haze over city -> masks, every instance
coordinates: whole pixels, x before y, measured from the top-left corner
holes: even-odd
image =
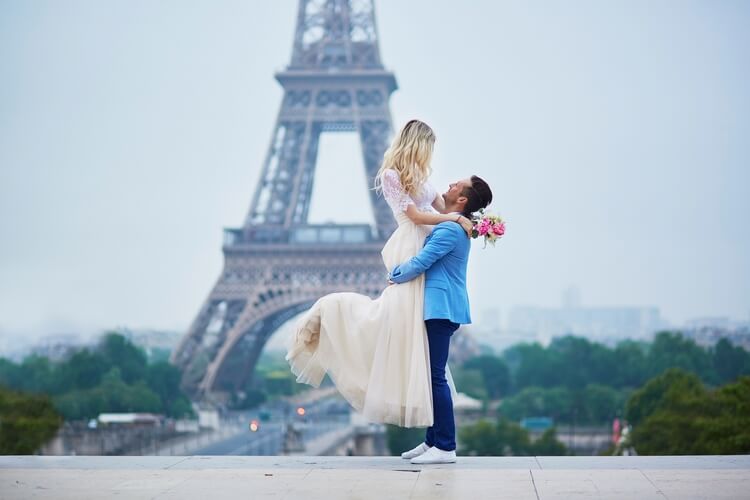
[[[723,316],[747,321],[750,314],[750,172],[750,93],[747,89],[750,5],[744,2],[644,1],[621,3],[579,2],[574,11],[562,3],[451,2],[383,0],[376,7],[382,59],[400,83],[390,102],[396,128],[412,117],[423,119],[437,131],[433,182],[442,192],[451,181],[479,173],[494,187],[493,209],[507,218],[508,235],[493,249],[474,242],[468,280],[475,319],[492,307],[505,313],[516,305],[559,306],[562,291],[573,285],[581,291],[584,306],[655,306],[670,323],[679,324],[696,317]],[[32,337],[64,332],[89,333],[121,325],[184,331],[221,272],[221,228],[242,225],[263,163],[283,91],[272,75],[289,63],[297,2],[129,2],[125,4],[81,1],[24,3],[0,0],[0,318],[0,350]],[[354,135],[323,135],[310,221],[365,222],[371,220],[361,154]]]

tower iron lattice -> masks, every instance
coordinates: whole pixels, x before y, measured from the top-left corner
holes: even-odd
[[[243,227],[225,230],[223,246],[224,269],[170,360],[183,370],[182,386],[194,397],[221,399],[246,386],[266,341],[284,322],[310,307],[315,300],[329,292],[350,291],[377,297],[385,285],[385,272],[380,253],[384,242],[396,226],[389,207],[373,189],[368,190],[375,224],[308,224],[308,218],[320,137],[323,132],[355,132],[360,140],[368,184],[371,188],[393,130],[389,106],[390,94],[398,87],[393,73],[386,70],[381,62],[373,0],[299,0],[291,63],[275,76],[285,91],[259,180]]]

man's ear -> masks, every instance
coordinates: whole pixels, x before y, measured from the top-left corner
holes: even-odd
[[[460,196],[456,199],[456,203],[459,204],[465,205],[468,201],[468,197],[464,196]]]

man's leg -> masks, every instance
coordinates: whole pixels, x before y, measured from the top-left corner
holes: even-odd
[[[433,403],[433,409],[434,421],[433,426],[427,429],[425,443],[429,446],[433,446],[445,451],[452,451],[456,449],[455,436],[455,427],[451,394],[445,375],[445,371],[449,352],[450,338],[460,325],[444,319],[431,319],[425,321],[427,331],[430,357]]]

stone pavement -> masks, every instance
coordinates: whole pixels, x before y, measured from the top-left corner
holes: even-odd
[[[625,499],[750,499],[750,455],[735,456],[571,457],[459,457],[459,463],[450,465],[414,466],[398,457],[284,457],[198,456],[176,457],[108,457],[0,456],[0,498],[85,499],[119,498],[130,499],[199,499],[203,500],[272,498],[287,499],[468,499],[472,500],[574,498]]]

